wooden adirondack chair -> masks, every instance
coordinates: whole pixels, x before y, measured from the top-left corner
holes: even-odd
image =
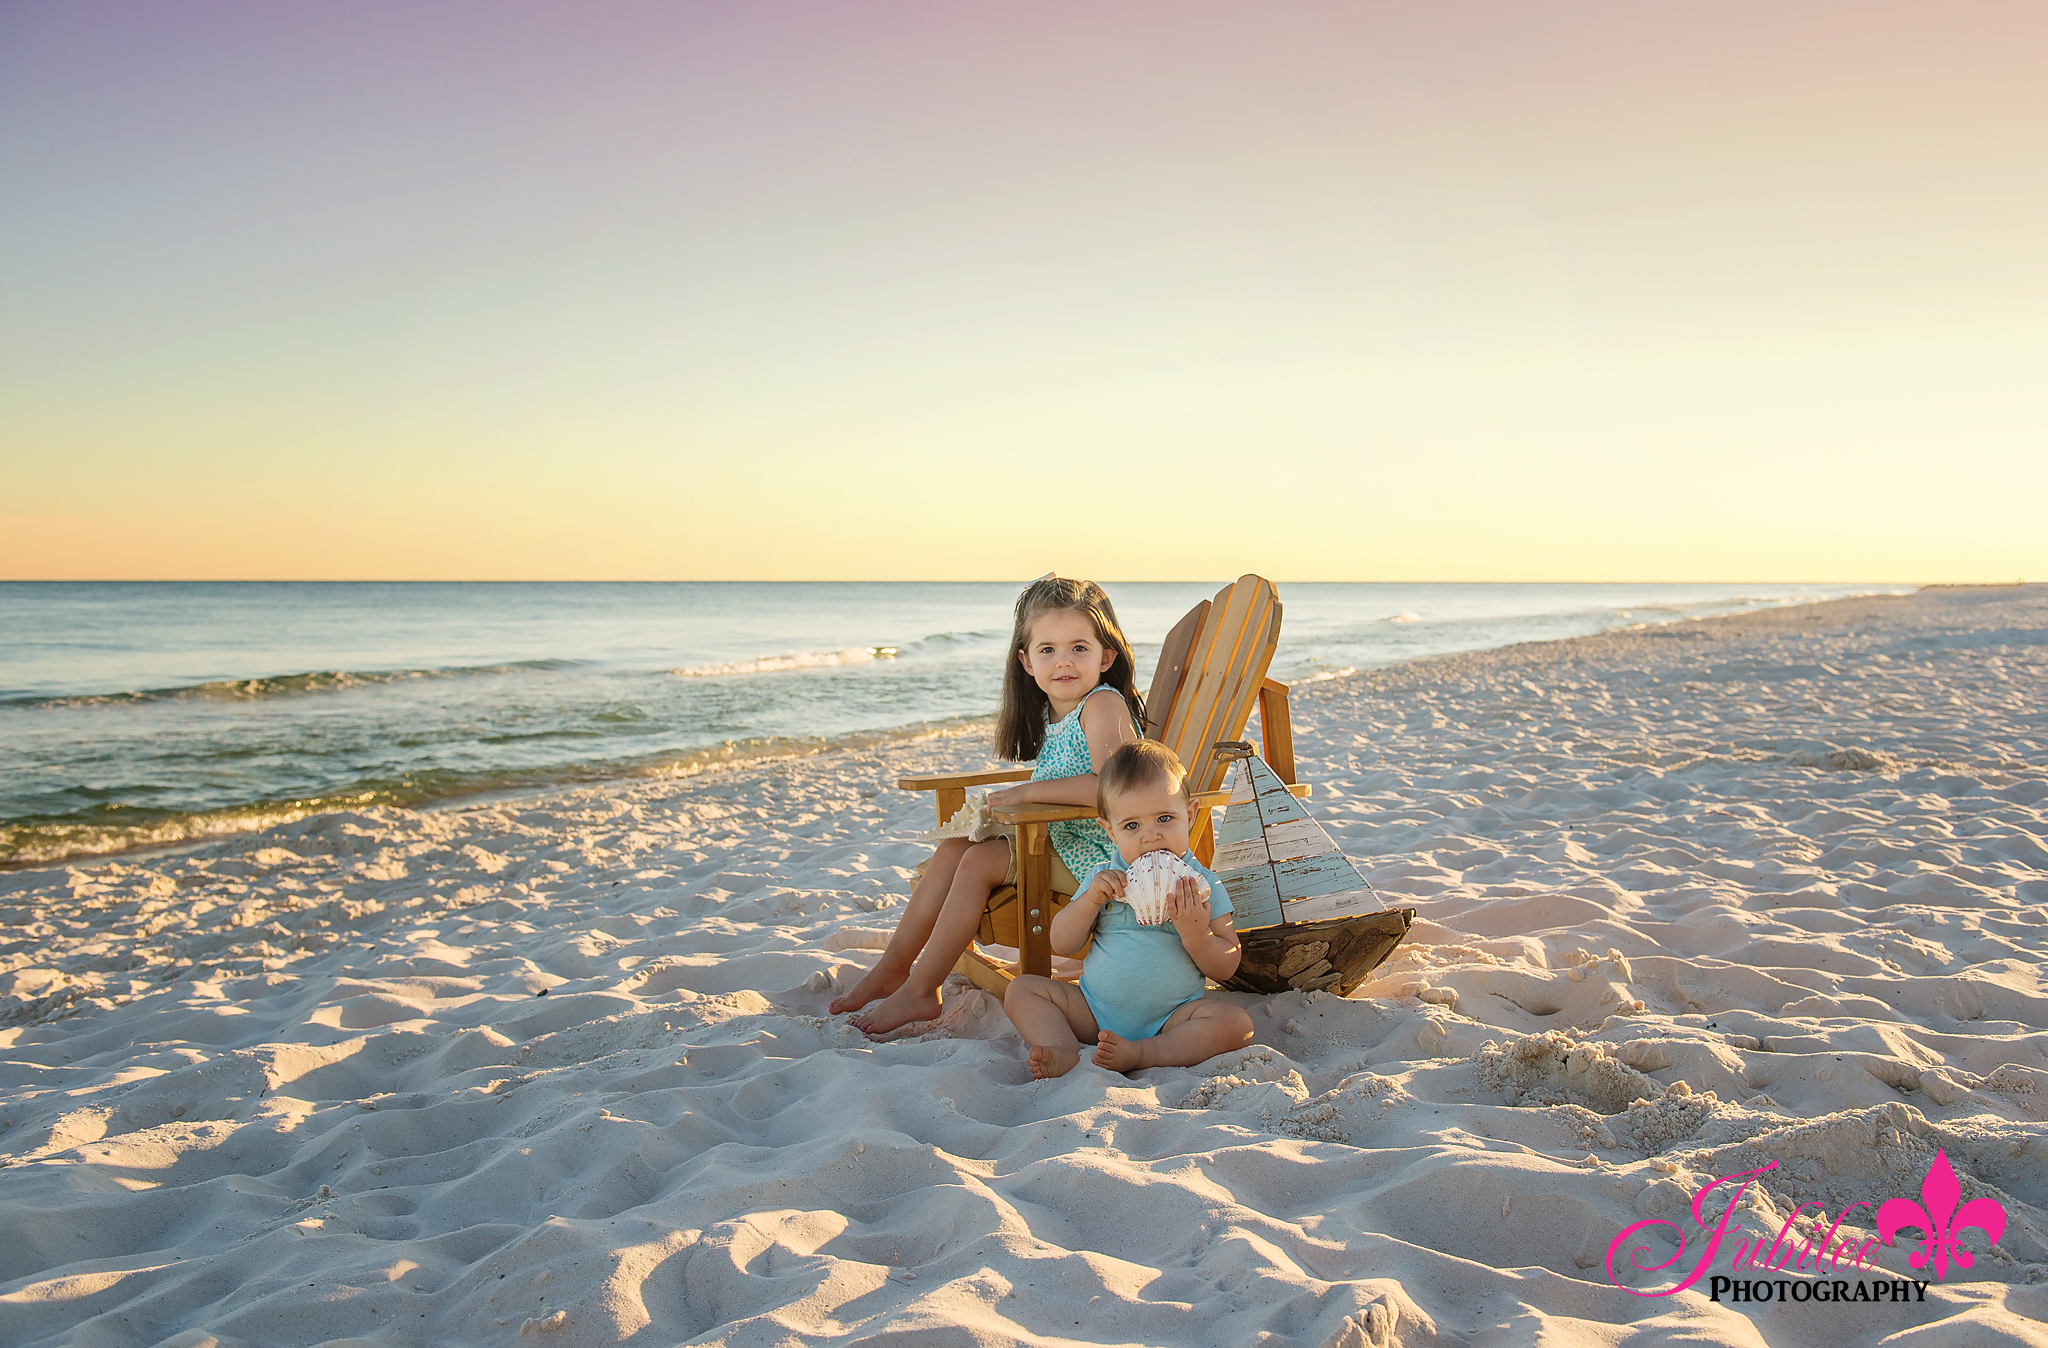
[[[1171,747],[1189,770],[1188,788],[1197,812],[1191,839],[1195,854],[1207,863],[1214,851],[1209,812],[1229,796],[1221,787],[1231,762],[1215,746],[1241,737],[1255,703],[1260,710],[1264,759],[1297,796],[1309,795],[1308,788],[1296,785],[1286,686],[1265,677],[1278,643],[1282,609],[1271,582],[1248,574],[1191,610],[1167,635],[1146,704],[1145,735]],[[1094,807],[1028,806],[994,811],[996,821],[1015,825],[1018,884],[992,894],[974,945],[963,956],[957,969],[999,997],[1017,973],[1053,974],[1049,929],[1052,915],[1072,897],[1051,890],[1049,825],[1055,821],[1096,817]],[[935,792],[939,823],[944,824],[965,802],[967,788],[1029,780],[1029,768],[901,778],[901,789]],[[1012,946],[1020,953],[1014,964],[980,945]]]

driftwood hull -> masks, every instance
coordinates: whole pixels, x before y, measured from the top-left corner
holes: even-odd
[[[1243,953],[1237,973],[1221,986],[1234,991],[1272,995],[1293,990],[1323,989],[1345,997],[1380,965],[1404,937],[1416,917],[1415,909],[1396,909],[1376,913],[1265,927],[1238,933]]]

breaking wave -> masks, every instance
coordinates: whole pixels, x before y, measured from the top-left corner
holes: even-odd
[[[713,678],[817,668],[864,665],[898,658],[945,657],[1007,639],[1007,632],[993,630],[938,632],[901,645],[881,645],[767,655],[747,660],[686,666],[667,671],[673,676],[688,678]]]
[[[844,648],[832,651],[804,652],[760,657],[752,660],[714,663],[673,669],[670,673],[679,677],[692,678],[719,677],[764,673],[810,668],[867,664],[883,659],[894,659],[901,648],[890,646]]]
[[[395,780],[369,781],[329,794],[264,801],[204,811],[147,810],[117,805],[63,817],[25,818],[0,822],[0,871],[181,844],[273,827],[319,814],[381,808],[423,808],[533,791],[636,779],[688,777],[711,768],[766,759],[802,757],[835,749],[856,749],[985,730],[987,717],[969,716],[918,722],[902,726],[828,736],[761,736],[728,740],[708,746],[636,759],[587,762],[538,771],[426,772]]]
[[[583,661],[550,659],[477,666],[365,671],[341,670],[309,671],[285,675],[205,682],[198,684],[104,694],[0,698],[17,706],[63,708],[178,701],[203,702],[247,702],[433,679],[448,679],[577,668]]]

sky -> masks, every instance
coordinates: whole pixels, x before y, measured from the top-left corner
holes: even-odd
[[[160,4],[0,2],[0,578],[1011,579],[1052,571],[1134,581],[1262,573],[1278,580],[1981,581],[2048,574],[2048,8],[2033,0],[1819,0],[1217,3],[919,2]]]

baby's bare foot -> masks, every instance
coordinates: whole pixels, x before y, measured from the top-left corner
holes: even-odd
[[[852,989],[829,1003],[828,1014],[834,1014],[856,1010],[879,998],[886,997],[900,987],[906,975],[878,966],[863,976]]]
[[[1063,1076],[1078,1064],[1080,1057],[1078,1049],[1067,1049],[1055,1047],[1035,1047],[1030,1050],[1029,1059],[1030,1070],[1034,1078],[1045,1079]]]
[[[906,987],[899,987],[873,1008],[851,1019],[850,1024],[870,1036],[884,1034],[913,1022],[936,1019],[941,1013],[941,1000],[935,992],[919,995]]]
[[[1138,1044],[1125,1040],[1109,1031],[1100,1031],[1098,1038],[1098,1046],[1093,1060],[1099,1065],[1120,1072],[1129,1072],[1142,1066]]]

